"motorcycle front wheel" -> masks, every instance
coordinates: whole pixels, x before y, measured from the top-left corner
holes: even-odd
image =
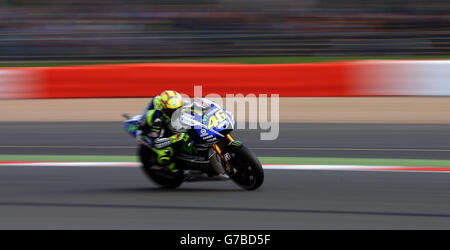
[[[263,169],[261,164],[257,158],[249,149],[244,146],[242,146],[232,151],[232,167],[238,170],[230,177],[234,182],[242,188],[248,190],[254,190],[260,187],[264,180],[264,174]]]

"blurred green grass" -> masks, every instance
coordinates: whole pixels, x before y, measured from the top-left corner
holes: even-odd
[[[0,67],[37,67],[60,66],[90,65],[113,64],[136,63],[227,63],[250,64],[281,64],[304,63],[313,63],[328,62],[348,60],[398,60],[402,59],[406,60],[417,59],[421,60],[426,59],[450,59],[450,55],[437,55],[435,56],[350,56],[346,57],[340,56],[318,57],[226,57],[204,58],[176,59],[166,59],[144,60],[105,60],[75,61],[34,61],[0,62]]]
[[[313,165],[353,165],[376,166],[397,166],[420,167],[450,167],[450,160],[415,159],[395,159],[373,158],[348,158],[326,157],[257,157],[264,164],[290,164]],[[85,162],[138,162],[137,156],[107,155],[0,155],[0,161],[64,161]]]

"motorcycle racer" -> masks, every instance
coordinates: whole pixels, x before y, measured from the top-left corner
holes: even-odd
[[[234,129],[234,120],[232,113],[204,98],[183,99],[174,91],[167,90],[153,99],[144,114],[136,115],[132,117],[126,113],[121,115],[126,119],[123,124],[124,129],[132,136],[142,142],[138,147],[137,155],[141,164],[141,168],[147,177],[156,184],[165,188],[178,188],[183,182],[204,181],[216,181],[231,180],[244,189],[249,190],[254,190],[260,187],[264,180],[264,172],[261,164],[256,156],[244,145],[240,142],[235,140],[230,134]]]
[[[185,142],[189,140],[188,134],[184,133],[171,134],[170,130],[168,129],[171,119],[171,117],[174,111],[183,106],[184,102],[182,97],[177,91],[167,90],[152,99],[141,118],[137,127],[136,135],[136,139],[141,143],[147,144],[157,155],[157,161],[159,165],[167,167],[170,171],[175,172],[179,171],[175,167],[175,163],[170,160],[174,154],[173,144],[180,142]]]

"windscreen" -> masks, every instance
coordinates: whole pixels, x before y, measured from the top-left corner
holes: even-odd
[[[192,128],[196,125],[201,127],[202,116],[212,108],[211,105],[215,105],[214,103],[206,99],[199,99],[191,102],[186,102],[186,104],[180,108],[175,111],[172,116],[171,122],[172,130],[182,132],[184,132]]]

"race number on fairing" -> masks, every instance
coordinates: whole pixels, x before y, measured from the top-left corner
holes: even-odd
[[[218,126],[221,123],[227,119],[227,116],[223,110],[218,110],[217,112],[210,116],[208,123],[208,129],[214,128]]]

